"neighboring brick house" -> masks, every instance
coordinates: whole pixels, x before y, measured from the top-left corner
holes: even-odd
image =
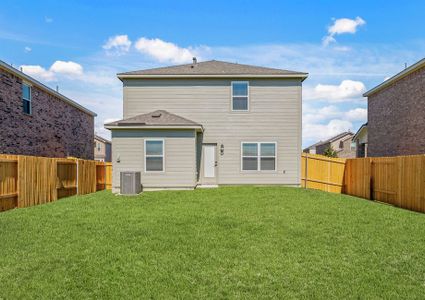
[[[327,140],[316,143],[304,149],[303,152],[307,153],[323,155],[328,148],[330,147],[337,152],[337,157],[344,158],[351,158],[356,156],[356,149],[352,141],[352,137],[355,135],[351,132],[343,132]]]
[[[425,154],[425,58],[387,80],[364,94],[368,99],[368,157],[405,155]]]
[[[95,135],[94,138],[94,159],[98,161],[107,162],[111,162],[112,152],[111,142],[104,138],[97,135]]]
[[[93,143],[94,137],[94,118],[96,114],[18,70],[0,60],[0,153],[30,155],[50,157],[65,157],[70,156],[87,159],[94,159]]]

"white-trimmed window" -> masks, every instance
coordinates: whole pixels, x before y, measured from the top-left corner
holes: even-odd
[[[249,85],[248,81],[234,81],[231,83],[232,97],[232,111],[248,111],[249,109]]]
[[[23,112],[27,114],[31,114],[32,113],[31,102],[31,86],[27,84],[23,83],[22,84],[22,90]]]
[[[241,142],[241,155],[242,153],[241,162],[241,167],[243,171],[276,171],[276,142]]]
[[[145,172],[164,172],[164,139],[145,139]]]

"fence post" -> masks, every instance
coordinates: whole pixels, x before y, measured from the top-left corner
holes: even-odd
[[[397,185],[396,200],[399,207],[402,207],[402,200],[401,202],[402,194],[402,186],[403,176],[404,166],[403,157],[399,156],[400,157],[396,157],[397,169],[398,172]]]
[[[305,156],[305,169],[304,184],[305,189],[307,189],[308,172],[308,153],[306,153]]]
[[[369,159],[369,173],[370,171],[369,178],[369,198],[370,200],[374,200],[374,167],[374,163],[373,159]]]
[[[329,161],[327,162],[328,166],[328,177],[327,181],[328,183],[331,182],[331,161]],[[328,184],[327,184],[327,191],[328,193],[330,189],[330,185]]]
[[[76,165],[76,195],[79,195],[79,166],[77,158],[75,161]]]

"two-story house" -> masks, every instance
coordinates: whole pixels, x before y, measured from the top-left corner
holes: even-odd
[[[98,161],[105,162],[111,162],[112,154],[112,146],[110,141],[100,136],[95,134],[94,139],[94,159]]]
[[[96,114],[73,100],[54,90],[2,61],[0,61],[0,153],[7,154],[15,154],[54,157],[65,157],[70,156],[87,159],[93,159],[94,118]]]
[[[307,153],[324,155],[327,150],[330,149],[335,150],[337,157],[342,158],[352,158],[356,157],[356,143],[352,141],[354,134],[348,130],[347,132],[343,132],[328,139],[327,140],[318,142],[304,149],[303,152]]]
[[[112,131],[113,191],[120,192],[120,171],[141,171],[141,183],[144,189],[179,188],[194,188],[199,185],[206,186],[248,184],[283,184],[296,186],[300,184],[301,123],[302,81],[307,78],[307,73],[260,67],[217,61],[197,62],[195,57],[193,63],[189,64],[123,73],[117,75],[123,83],[123,119],[104,126]]]
[[[425,154],[425,58],[424,58],[368,91],[364,95],[368,100],[367,147],[367,155],[372,157],[383,156],[412,155]]]

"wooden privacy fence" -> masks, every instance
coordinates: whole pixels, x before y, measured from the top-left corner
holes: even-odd
[[[325,156],[312,154],[303,153],[301,159],[301,168],[302,172],[301,179],[301,183],[302,187],[317,189],[330,192],[342,193],[345,164],[346,159],[336,158],[330,158]]]
[[[111,179],[112,167],[110,163],[105,163],[93,161],[70,158],[66,159],[62,158],[50,158],[29,156],[13,155],[0,155],[0,211],[7,210],[16,207],[26,207],[51,202],[61,198],[73,195],[81,195],[91,193],[100,190],[111,188]]]
[[[372,200],[376,200],[414,211],[425,212],[425,155],[386,157],[378,157],[347,159],[341,159],[329,158],[317,155],[302,154],[302,186],[312,188],[351,195]]]

